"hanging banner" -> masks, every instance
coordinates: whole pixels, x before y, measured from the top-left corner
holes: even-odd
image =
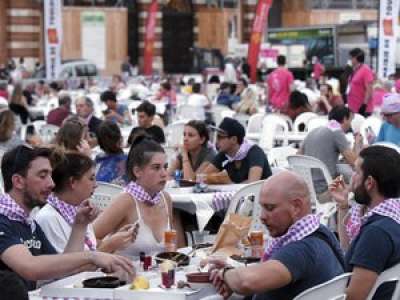
[[[147,21],[146,25],[146,29],[144,47],[144,75],[152,75],[153,71],[152,64],[153,66],[154,39],[155,40],[156,17],[158,10],[158,5],[157,0],[153,0],[149,8]]]
[[[398,26],[399,0],[381,0],[380,3],[379,34],[379,43],[378,50],[379,48],[378,59],[378,78],[382,79],[384,78],[388,78],[390,75],[395,73],[396,63],[396,46],[397,40]]]
[[[263,33],[267,28],[267,23],[269,11],[272,5],[273,0],[259,0],[257,6],[256,10],[256,14],[252,28],[252,32],[250,38],[250,42],[248,54],[248,63],[250,67],[250,77],[252,82],[256,81],[258,58],[262,41]]]
[[[46,78],[49,80],[53,80],[57,78],[59,74],[61,66],[61,56],[62,34],[62,0],[44,0],[44,25],[45,51],[46,73]]]
[[[101,11],[85,11],[81,13],[81,40],[82,58],[86,59],[95,63],[99,69],[104,70],[106,67],[106,42],[105,13]]]

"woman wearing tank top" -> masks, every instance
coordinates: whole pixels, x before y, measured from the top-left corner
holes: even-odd
[[[173,221],[172,204],[170,196],[163,190],[167,180],[166,157],[164,150],[158,143],[147,137],[139,136],[132,144],[127,161],[127,175],[130,180],[123,193],[119,194],[112,202],[110,206],[101,214],[94,224],[94,228],[97,238],[101,239],[109,234],[117,231],[125,225],[137,223],[139,226],[135,240],[124,249],[119,253],[129,256],[138,256],[141,251],[147,254],[153,254],[164,250],[163,243],[163,239],[164,231],[173,227]],[[177,228],[178,240],[178,245],[183,246],[183,232],[180,227]]]

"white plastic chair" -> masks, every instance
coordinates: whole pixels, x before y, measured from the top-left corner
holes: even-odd
[[[328,121],[327,117],[321,116],[317,116],[319,117],[312,118],[307,124],[307,131],[310,132],[315,129],[321,127],[323,127],[327,125],[329,121]]]
[[[124,191],[122,187],[117,185],[104,182],[97,182],[97,186],[93,194],[91,199],[91,203],[102,211],[108,207],[114,197],[120,193]]]
[[[361,127],[365,120],[365,117],[357,113],[355,113],[352,121],[351,124],[352,131],[355,133],[359,133],[361,129]]]
[[[363,136],[365,145],[367,142],[367,130],[368,128],[372,129],[373,132],[376,137],[379,134],[380,128],[382,124],[382,120],[376,117],[372,116],[367,118],[366,118],[364,122],[362,124],[360,128],[360,134]]]
[[[258,113],[251,115],[248,121],[246,131],[246,136],[250,134],[257,133],[261,133],[262,129],[262,124],[265,114],[263,113]]]
[[[199,106],[186,105],[182,105],[178,107],[177,111],[177,115],[179,119],[190,120],[205,120],[205,112],[203,107]]]
[[[269,163],[271,167],[286,168],[288,167],[288,164],[287,157],[291,155],[295,155],[296,154],[298,150],[295,148],[291,146],[284,146],[282,147],[275,147],[271,149],[266,153],[268,160]]]
[[[380,285],[386,282],[396,282],[396,286],[391,299],[394,300],[399,300],[400,298],[400,286],[399,282],[400,278],[400,263],[386,270],[379,275],[377,279],[366,300],[371,300],[373,297],[376,291]]]
[[[183,144],[183,139],[184,125],[185,125],[187,121],[185,120],[180,120],[182,121],[177,121],[167,126],[164,130],[166,138],[166,146],[169,147],[177,147]]]
[[[262,130],[260,138],[259,145],[263,149],[267,151],[271,149],[275,146],[275,140],[276,142],[275,135],[278,133],[282,133],[286,136],[289,131],[289,127],[288,123],[286,119],[277,114],[269,114],[264,117],[262,124]],[[288,140],[284,138],[283,146],[288,146]]]
[[[50,124],[46,124],[42,126],[41,126],[38,131],[37,131],[41,138],[44,143],[50,143],[55,137],[59,129],[59,127],[55,125]]]
[[[318,159],[310,156],[300,155],[292,155],[287,158],[291,169],[302,177],[306,182],[309,189],[312,204],[315,204],[316,213],[321,215],[321,223],[328,226],[329,219],[335,214],[336,210],[336,205],[334,202],[320,203],[318,201],[314,187],[311,171],[313,169],[317,169],[321,170],[328,185],[332,182],[332,178],[330,174],[328,169],[324,163]]]
[[[264,180],[261,180],[254,182],[247,185],[238,190],[232,198],[229,206],[227,210],[226,217],[231,213],[235,213],[236,208],[241,205],[238,203],[245,197],[252,195],[254,196],[253,209],[252,218],[252,222],[250,227],[250,231],[254,230],[261,231],[267,233],[266,227],[262,224],[260,219],[261,211],[261,207],[259,201],[260,192],[262,184],[263,184]]]
[[[221,122],[223,118],[222,113],[222,112],[227,111],[232,111],[230,108],[224,105],[220,105],[216,104],[217,105],[213,105],[211,110],[214,118],[214,120],[217,127]],[[224,114],[226,114],[225,112]]]
[[[308,130],[308,122],[312,119],[318,117],[318,115],[312,112],[303,112],[305,113],[301,113],[295,120],[293,126],[293,130],[296,132],[300,132],[300,126],[303,125],[304,125],[304,131],[307,132]]]
[[[349,278],[351,275],[351,273],[344,273],[328,281],[308,289],[304,291],[293,299],[296,300],[318,300],[316,299],[333,300],[346,299],[346,295],[345,292]]]

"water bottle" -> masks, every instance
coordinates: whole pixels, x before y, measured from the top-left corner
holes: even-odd
[[[183,177],[183,173],[182,170],[177,170],[176,169],[174,178],[177,186],[179,187],[180,182]]]

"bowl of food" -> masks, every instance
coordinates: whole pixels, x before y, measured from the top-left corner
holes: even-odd
[[[192,180],[188,180],[183,179],[179,180],[179,186],[182,187],[191,187],[195,185],[196,183],[196,182]]]
[[[208,272],[193,272],[195,273],[190,273],[186,274],[187,282],[192,283],[210,283],[210,273]]]
[[[103,276],[99,277],[96,277],[87,279],[82,282],[83,287],[86,288],[116,288],[126,284],[126,282],[119,279],[118,277],[114,276]]]
[[[188,266],[190,262],[190,257],[187,255],[182,253],[176,252],[164,252],[157,254],[155,257],[155,259],[158,264],[163,262],[167,260],[173,261],[173,262],[177,263],[177,266]]]

